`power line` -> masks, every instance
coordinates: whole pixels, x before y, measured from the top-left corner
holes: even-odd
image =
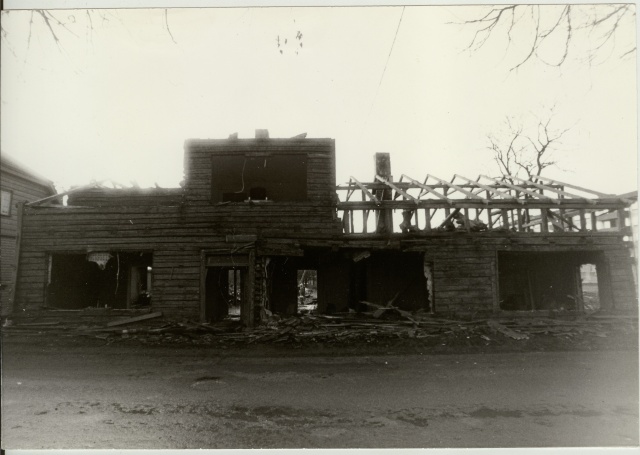
[[[368,122],[377,98],[378,93],[384,78],[389,61],[393,51],[396,40],[401,24],[405,9],[403,5],[402,10],[394,36],[391,47],[384,66],[383,71],[373,99],[366,119],[363,125],[362,130],[360,136],[361,137],[365,127]]]

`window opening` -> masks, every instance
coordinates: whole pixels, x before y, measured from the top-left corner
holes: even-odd
[[[212,181],[211,194],[212,202],[242,202],[247,200],[280,201],[304,201],[307,197],[307,159],[306,154],[269,154],[262,156],[228,155],[212,155]]]
[[[584,264],[580,266],[580,273],[582,292],[582,299],[585,312],[591,312],[598,311],[600,307],[599,289],[598,284],[597,269],[595,264]]]
[[[151,303],[152,265],[152,254],[141,252],[101,252],[62,254],[55,253],[50,255],[49,274],[47,289],[47,306],[65,309],[79,309],[91,307],[124,309],[148,307]]]
[[[298,312],[301,314],[314,314],[317,309],[317,270],[304,269],[304,270],[297,270],[298,294]]]
[[[505,311],[537,311],[541,310],[560,311],[593,311],[600,308],[598,282],[595,264],[598,260],[598,253],[588,252],[555,252],[551,253],[525,252],[502,252],[498,254],[499,308]]]

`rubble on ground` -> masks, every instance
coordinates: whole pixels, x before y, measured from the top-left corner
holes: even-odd
[[[253,329],[243,327],[238,317],[232,317],[216,323],[204,323],[189,321],[176,322],[163,319],[161,313],[134,314],[127,317],[126,312],[108,321],[103,318],[67,318],[68,313],[52,310],[43,315],[17,321],[6,319],[2,329],[3,333],[39,334],[51,333],[94,338],[110,343],[132,340],[148,345],[180,343],[194,345],[224,345],[243,346],[260,344],[293,345],[331,344],[338,345],[377,343],[402,340],[410,340],[428,345],[481,346],[528,342],[542,336],[563,338],[568,340],[582,336],[605,338],[613,333],[638,334],[638,316],[600,313],[586,314],[561,314],[544,317],[495,317],[476,319],[446,319],[421,311],[411,313],[391,306],[370,308],[375,311],[341,313],[332,315],[300,314],[293,316],[282,316],[263,311],[261,324]]]

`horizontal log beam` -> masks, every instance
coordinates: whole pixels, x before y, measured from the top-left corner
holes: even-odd
[[[494,209],[508,209],[527,208],[531,209],[542,208],[556,208],[560,207],[568,209],[616,209],[623,208],[627,205],[618,199],[602,199],[596,200],[596,204],[589,203],[585,200],[574,199],[552,200],[532,199],[524,200],[524,204],[517,203],[513,201],[495,199],[485,202],[481,200],[463,199],[451,200],[451,203],[441,200],[434,199],[413,201],[406,200],[382,201],[377,203],[369,201],[349,201],[337,203],[337,210],[360,210],[393,209],[438,208],[483,208],[487,206]]]

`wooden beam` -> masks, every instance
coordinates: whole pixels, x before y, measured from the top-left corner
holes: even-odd
[[[523,230],[523,222],[522,218],[523,216],[520,208],[518,208],[514,210],[516,210],[517,224],[517,230],[520,232],[524,231]]]
[[[255,254],[252,249],[249,253],[249,266],[245,269],[245,273],[241,273],[241,284],[243,287],[242,292],[241,313],[240,318],[246,327],[251,328],[255,325]]]
[[[540,199],[545,199],[557,201],[547,196],[528,190],[522,187],[510,184],[504,181],[500,182],[496,179],[489,177],[485,175],[482,175],[484,178],[506,186],[514,190],[522,192],[530,195]]]
[[[447,208],[445,208],[445,218],[438,227],[441,228],[448,222],[457,214],[459,213],[461,209],[457,208],[452,211],[451,211]]]
[[[471,232],[471,229],[469,219],[469,210],[468,208],[464,208],[464,217],[465,217],[464,221],[464,225],[467,232]]]
[[[510,228],[509,223],[508,216],[508,212],[506,209],[502,209],[501,212],[502,218],[503,228],[508,229]]]
[[[402,209],[429,208],[442,208],[446,207],[453,208],[486,208],[485,202],[479,200],[467,198],[449,201],[432,199],[404,200],[382,200],[377,203],[374,201],[341,201],[335,204],[339,210],[349,209],[358,210]],[[594,207],[571,199],[556,200],[550,199],[526,199],[524,206],[530,209],[545,208],[549,208],[580,209]],[[493,199],[489,201],[489,207],[495,210],[516,208],[519,204],[514,201],[508,201],[500,199]],[[598,200],[595,207],[602,210],[615,210],[619,208],[624,208],[624,204],[620,202],[616,202],[602,201]]]
[[[544,234],[548,232],[548,223],[547,210],[548,209],[545,208],[541,209],[541,230]]]
[[[133,317],[125,319],[118,320],[107,323],[107,327],[111,327],[128,324],[145,320],[161,317],[163,313],[159,312],[152,313],[146,314],[139,316]]]
[[[587,232],[586,212],[584,209],[580,209],[580,230],[584,232]]]
[[[362,191],[365,194],[372,200],[379,203],[379,199],[367,189],[365,185],[364,185],[354,177],[350,175],[350,180],[352,180]]]
[[[431,231],[431,209],[427,208],[425,210],[425,231],[427,231],[427,232]]]
[[[479,176],[477,181],[473,181],[463,176],[454,173],[454,177],[458,177],[463,179],[469,183],[477,186],[485,190],[489,193],[489,192],[497,195],[504,198],[509,199],[518,200],[511,195],[498,190],[489,186],[483,184],[478,181],[481,176]]]
[[[529,180],[516,177],[511,177],[534,186],[543,190],[554,192],[560,195],[568,196],[574,198],[586,200],[587,203],[592,204],[597,203],[593,199],[573,194],[547,185],[543,185],[533,182]]]
[[[389,181],[393,179],[391,172],[390,157],[390,153],[375,153],[375,177],[381,176],[384,180]],[[382,209],[378,211],[378,218],[376,228],[376,233],[385,233],[389,234],[393,233],[393,227],[392,210],[388,209]],[[380,196],[382,200],[392,200],[392,194],[385,189],[383,189]]]
[[[436,180],[440,182],[441,184],[446,185],[470,197],[482,200],[483,202],[488,203],[488,200],[479,196],[475,193],[466,190],[455,184],[451,183],[432,175],[433,174],[428,174],[428,177],[431,177]],[[454,177],[455,179],[455,174]]]
[[[625,209],[618,209],[617,211],[618,227],[618,231],[622,231],[625,229],[626,225],[625,221],[626,219]]]
[[[560,214],[557,214],[551,211],[549,211],[549,213],[552,217],[557,219],[561,224],[560,225],[564,231],[564,227],[565,223],[569,228],[574,229],[579,231],[580,229],[570,220],[563,216],[563,211],[564,210],[560,209]]]
[[[388,180],[387,180],[383,177],[376,175],[375,178],[383,183],[392,189],[401,194],[408,199],[412,200],[417,203],[418,199],[417,198],[407,193],[398,187]]]
[[[418,181],[414,179],[413,179],[405,174],[401,174],[406,178],[412,183],[422,189],[440,198],[445,200],[449,203],[453,205],[454,201],[439,193],[429,186]],[[428,180],[428,175],[427,178]]]
[[[16,299],[16,293],[20,268],[20,258],[22,239],[23,220],[24,208],[24,202],[17,202],[17,226],[15,254],[15,270],[12,279],[12,284],[9,297],[9,301],[11,305],[11,310],[14,314],[17,310]]]
[[[91,183],[87,185],[82,186],[60,193],[34,201],[26,203],[25,206],[29,206],[28,207],[41,204],[49,201],[54,200],[73,193],[84,190],[96,187],[105,181],[103,180]]]
[[[588,189],[575,185],[569,184],[548,178],[549,177],[537,176],[541,179],[549,182],[553,184],[569,187],[575,189],[589,193],[597,195],[599,197],[608,198],[615,197],[615,195],[611,195],[609,194],[603,193]]]

